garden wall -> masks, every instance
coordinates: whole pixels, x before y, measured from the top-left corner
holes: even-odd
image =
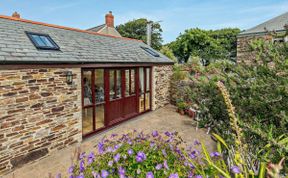
[[[48,154],[54,150],[58,150],[77,142],[81,142],[82,138],[81,127],[81,74],[80,68],[67,69],[49,68],[47,69],[30,69],[8,70],[0,70],[0,175],[12,169],[20,166],[26,163],[40,158]],[[73,85],[66,84],[66,70],[72,71],[74,75]]]
[[[255,59],[256,55],[255,52],[252,52],[249,47],[249,43],[250,43],[254,40],[259,39],[263,39],[269,41],[273,40],[271,35],[264,35],[262,36],[238,36],[237,41],[237,61],[240,62],[245,62],[247,64],[251,64],[251,62]]]
[[[160,66],[154,66],[153,69],[153,76],[152,74],[153,81],[152,86],[153,90],[152,97],[152,110],[154,110],[164,106],[170,103],[170,93],[171,79],[173,72],[173,65],[162,65]]]

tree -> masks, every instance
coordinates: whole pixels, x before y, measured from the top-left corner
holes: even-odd
[[[177,59],[173,53],[173,52],[169,47],[165,45],[166,46],[162,46],[161,50],[159,51],[166,56],[174,62],[177,63]]]
[[[147,41],[146,28],[147,30],[147,23],[153,21],[148,21],[147,19],[141,18],[131,21],[130,21],[124,24],[118,25],[116,28],[119,33],[124,37],[127,37],[136,39],[141,40],[146,43]],[[160,50],[160,47],[161,49],[163,39],[162,38],[162,29],[160,24],[158,23],[153,23],[152,28],[151,47],[157,50]]]
[[[196,28],[196,29],[187,30],[182,34],[173,42],[169,45],[173,51],[175,55],[179,58],[181,62],[187,62],[190,57],[200,57],[203,64],[209,64],[209,62],[220,59],[227,59],[232,60],[236,58],[237,34],[241,31],[236,28],[234,29],[230,28],[218,30],[204,30]]]

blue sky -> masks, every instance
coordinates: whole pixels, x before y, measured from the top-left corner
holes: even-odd
[[[112,0],[50,0],[46,1],[34,0],[0,0],[0,15],[11,15],[15,10],[21,14],[22,18],[49,23],[71,27],[86,29],[104,23],[104,15],[111,10],[115,16],[115,25],[139,18],[147,18],[156,21],[162,21],[164,43],[175,40],[178,35],[186,29],[198,27],[205,29],[217,29],[227,27],[237,27],[241,29],[246,29],[254,26],[266,20],[288,11],[288,0],[199,0]]]

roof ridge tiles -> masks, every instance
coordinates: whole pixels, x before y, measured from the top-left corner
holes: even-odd
[[[124,37],[119,37],[105,34],[101,34],[96,32],[84,30],[79,29],[75,28],[62,26],[58,25],[51,24],[40,22],[30,20],[19,18],[12,17],[10,16],[0,15],[0,18],[14,21],[18,21],[26,23],[34,24],[35,25],[40,25],[55,28],[62,29],[66,30],[79,32],[84,33],[96,35],[108,37],[112,38],[116,38],[126,40],[132,40],[142,42],[144,41],[136,39]]]

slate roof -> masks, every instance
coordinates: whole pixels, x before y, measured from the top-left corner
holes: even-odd
[[[64,27],[36,22],[4,16],[0,16],[0,64],[10,64],[21,63],[25,64],[34,63],[38,64],[41,63],[55,64],[62,63],[60,64],[103,63],[145,63],[172,64],[173,62],[165,56],[159,53],[160,57],[154,57],[142,49],[141,46],[150,47],[138,40],[99,34],[95,32],[90,32],[85,30],[73,29],[68,27]],[[31,42],[25,33],[26,31],[38,33],[47,34],[57,43],[61,51],[38,50]]]
[[[287,25],[288,25],[288,12],[285,13],[267,21],[250,29],[247,30],[240,33],[239,36],[247,36],[255,34],[261,34],[269,32],[274,31],[278,32],[283,31],[285,30],[284,26]]]

